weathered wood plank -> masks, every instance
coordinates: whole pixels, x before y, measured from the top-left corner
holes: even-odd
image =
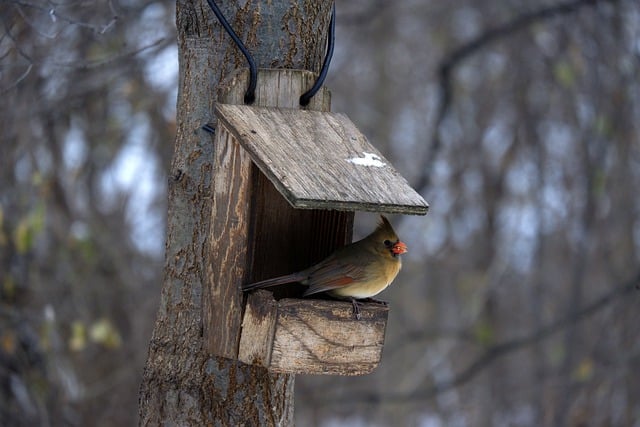
[[[245,150],[222,128],[216,131],[214,147],[214,166],[216,170],[216,178],[212,185],[213,189],[212,217],[210,227],[209,250],[210,256],[205,269],[207,283],[203,288],[204,298],[203,310],[204,322],[204,339],[205,347],[211,354],[236,359],[242,318],[242,295],[239,288],[246,279],[246,271],[248,248],[247,243],[250,225],[251,176],[252,162]]]
[[[219,104],[216,108],[217,115],[221,123],[231,131],[249,153],[256,164],[295,208],[305,208],[353,210],[413,214],[426,214],[429,206],[424,200],[391,165],[376,148],[372,146],[347,117],[341,114],[325,112],[305,111],[282,108],[266,108]]]
[[[238,359],[243,362],[249,364],[256,364],[265,367],[270,367],[272,347],[275,334],[278,309],[278,305],[269,291],[259,290],[250,294],[247,298],[244,318],[242,324],[242,331],[239,348]]]
[[[370,373],[379,363],[383,346],[388,312],[388,307],[377,304],[361,304],[362,319],[356,320],[353,316],[351,303],[308,299],[283,299],[276,302],[269,291],[259,290],[249,294],[242,329],[242,336],[240,344],[239,360],[247,363],[260,365],[276,372],[315,374],[360,375]]]
[[[351,303],[345,302],[318,300],[283,299],[278,302],[278,314],[269,369],[278,372],[287,372],[312,374],[359,375],[370,373],[379,363],[383,346],[388,312],[388,307],[373,303],[360,305],[362,317],[359,321],[354,318]]]
[[[256,92],[256,99],[253,106],[265,106],[283,108],[322,111],[329,111],[331,99],[330,91],[326,87],[322,87],[310,101],[309,105],[303,108],[299,104],[299,97],[314,85],[316,74],[306,70],[282,69],[259,69]],[[225,84],[220,87],[219,96],[223,103],[239,105],[243,104],[244,92],[238,88],[244,89],[248,85],[249,73],[247,69],[242,69],[228,78]]]

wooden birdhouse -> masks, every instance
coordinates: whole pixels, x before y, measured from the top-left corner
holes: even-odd
[[[379,364],[389,307],[373,303],[361,305],[361,319],[355,320],[350,302],[300,297],[304,288],[295,284],[243,294],[241,285],[301,270],[321,260],[337,248],[351,242],[354,211],[365,211],[425,215],[429,206],[343,114],[329,113],[330,93],[322,88],[303,110],[299,105],[299,97],[315,81],[314,73],[296,70],[259,70],[255,105],[241,105],[247,80],[246,70],[231,79],[220,94],[216,110],[212,207],[212,214],[208,248],[210,254],[204,287],[204,331],[206,347],[211,354],[263,366],[275,372],[356,375],[369,373]]]

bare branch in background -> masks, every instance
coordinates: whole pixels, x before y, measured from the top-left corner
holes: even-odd
[[[470,56],[474,55],[487,46],[511,36],[515,33],[529,28],[536,23],[561,16],[575,13],[586,7],[592,7],[605,3],[614,3],[619,0],[576,0],[545,7],[524,13],[497,27],[487,30],[468,42],[448,53],[440,62],[438,75],[439,89],[440,93],[436,110],[436,118],[429,144],[422,162],[422,173],[413,185],[419,192],[423,192],[430,186],[430,176],[433,164],[441,147],[441,139],[439,135],[443,121],[446,117],[453,102],[454,93],[453,86],[453,75],[457,66]]]

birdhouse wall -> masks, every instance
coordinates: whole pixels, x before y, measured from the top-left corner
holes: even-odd
[[[311,209],[307,210],[294,209],[252,162],[248,154],[224,126],[215,125],[212,213],[208,248],[209,260],[205,268],[203,327],[205,346],[210,354],[235,359],[238,355],[243,309],[242,284],[300,270],[318,261],[335,249],[351,241],[354,213],[350,212]],[[314,74],[307,72],[284,70],[260,70],[256,105],[290,108],[299,108],[298,101],[300,94],[313,84]],[[223,103],[241,103],[246,85],[246,72],[231,79],[225,93],[220,94]],[[308,108],[329,110],[329,92],[323,89],[314,98]],[[277,298],[299,294],[301,290],[294,284],[281,287],[275,291]]]
[[[203,286],[203,329],[205,346],[210,354],[236,359],[242,315],[242,294],[238,288],[247,278],[250,270],[249,259],[249,232],[251,225],[251,198],[252,163],[247,153],[234,141],[232,136],[222,128],[216,132],[214,147],[214,160],[215,176],[213,180],[212,208],[208,244],[205,249],[208,253]]]

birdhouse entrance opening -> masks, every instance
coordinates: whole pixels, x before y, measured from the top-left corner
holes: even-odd
[[[249,260],[251,267],[248,272],[247,283],[253,282],[301,270],[323,259],[337,248],[349,244],[352,240],[354,212],[314,209],[294,209],[262,172],[255,165],[252,169],[252,196],[251,225],[249,231]],[[304,286],[293,283],[270,288],[276,300],[284,298],[300,298],[304,290]]]

